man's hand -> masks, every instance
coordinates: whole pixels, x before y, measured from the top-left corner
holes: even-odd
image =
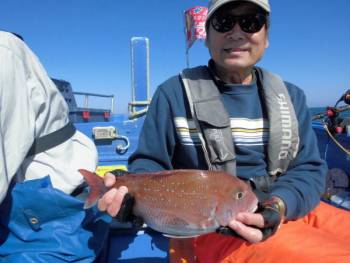
[[[128,191],[127,187],[123,186],[122,185],[119,189],[113,188],[106,192],[98,202],[98,207],[100,211],[104,211],[108,213],[110,216],[115,217],[118,213],[121,207],[124,198]],[[106,173],[104,177],[104,182],[106,186],[107,187],[111,187],[115,184],[116,180],[115,175],[111,173]]]
[[[121,223],[131,222],[135,227],[141,227],[144,223],[142,218],[133,215],[133,208],[135,200],[134,197],[129,194],[127,187],[121,186],[119,189],[113,188],[106,192],[98,202],[98,206],[99,210],[107,212],[111,216]],[[106,187],[112,187],[116,182],[116,177],[123,176],[129,172],[122,170],[115,170],[108,173],[106,173],[104,177],[104,182]]]
[[[263,234],[261,229],[264,227],[264,219],[262,215],[258,213],[240,212],[242,213],[237,214],[236,219],[229,222],[228,227],[230,227],[237,235],[246,240],[250,243],[257,243],[262,241],[263,239]]]
[[[257,243],[265,240],[274,234],[278,229],[283,220],[285,212],[284,202],[279,198],[273,197],[272,199],[268,200],[261,204],[261,207],[257,213],[244,212],[238,213],[235,219],[229,222],[228,227],[234,231],[229,231],[223,227],[218,230],[219,233],[227,234],[240,237],[246,240],[251,243]]]

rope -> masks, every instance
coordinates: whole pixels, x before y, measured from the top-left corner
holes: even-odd
[[[328,126],[324,121],[323,123],[324,124],[323,126],[326,131],[330,137],[338,147],[342,150],[347,154],[350,155],[350,151],[341,145],[335,138],[331,133],[329,130]]]

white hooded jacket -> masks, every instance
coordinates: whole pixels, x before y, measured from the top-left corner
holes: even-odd
[[[82,183],[83,179],[78,169],[82,168],[90,170],[95,170],[97,162],[97,152],[94,144],[90,139],[78,131],[67,141],[42,153],[26,158],[27,154],[35,139],[56,131],[68,123],[68,107],[63,97],[49,77],[38,59],[22,40],[10,33],[0,31],[0,204],[5,196],[9,185],[12,179],[21,182],[26,180],[37,179],[49,175],[54,187],[70,194],[78,185]]]

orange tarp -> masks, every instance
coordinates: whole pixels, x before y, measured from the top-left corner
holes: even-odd
[[[334,207],[323,202],[321,202],[319,206],[305,217],[295,221],[290,221],[283,224],[276,234],[264,242],[256,244],[250,244],[240,239],[221,235],[213,233],[202,236],[195,239],[180,240],[171,240],[170,245],[170,263],[216,263],[251,262],[255,263],[296,262],[301,263],[306,262],[331,263],[329,262],[346,263],[350,263],[350,212]]]

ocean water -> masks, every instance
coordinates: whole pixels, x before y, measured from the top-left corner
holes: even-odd
[[[326,111],[326,107],[313,107],[309,108],[311,115],[315,115],[317,114],[324,113]]]

